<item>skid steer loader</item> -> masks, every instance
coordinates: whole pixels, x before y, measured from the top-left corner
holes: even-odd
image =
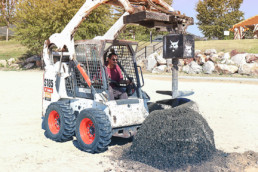
[[[167,14],[154,11],[142,11],[132,14],[126,12],[120,18],[107,32],[104,36],[100,36],[90,40],[74,41],[73,35],[81,22],[89,15],[91,11],[100,5],[108,1],[103,0],[87,0],[61,33],[54,34],[44,43],[43,56],[45,66],[44,71],[43,102],[43,117],[42,127],[45,131],[46,137],[58,142],[70,141],[75,135],[79,144],[80,148],[84,151],[93,153],[105,151],[111,141],[112,136],[127,138],[134,136],[147,116],[149,115],[148,102],[151,98],[141,88],[144,84],[143,76],[140,68],[136,63],[135,55],[137,48],[137,42],[121,40],[116,40],[118,33],[129,23],[134,23],[143,25],[149,27],[155,27],[159,28],[164,27],[170,30],[176,30],[180,24],[182,28],[191,23],[191,19],[178,13]],[[111,100],[108,90],[108,86],[112,81],[108,78],[105,65],[107,56],[114,51],[118,56],[118,62],[124,79],[131,80],[133,84],[129,85],[119,85],[128,93],[128,99],[116,100]]]

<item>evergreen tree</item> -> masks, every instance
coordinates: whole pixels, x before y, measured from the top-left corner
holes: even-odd
[[[209,38],[216,37],[220,39],[224,39],[224,34],[223,36],[224,31],[229,30],[232,26],[233,25],[239,22],[243,19],[243,12],[239,10],[241,4],[242,4],[243,0],[199,0],[199,1],[196,8],[197,14],[198,24],[197,22],[199,28],[205,36]]]

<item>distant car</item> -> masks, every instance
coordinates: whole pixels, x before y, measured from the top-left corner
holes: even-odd
[[[163,35],[160,35],[156,37],[151,41],[154,42],[162,42],[163,40]]]

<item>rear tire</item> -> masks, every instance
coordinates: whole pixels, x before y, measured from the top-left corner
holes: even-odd
[[[81,111],[76,121],[76,129],[75,131],[77,140],[81,149],[84,151],[92,153],[98,152],[97,153],[107,150],[107,147],[111,141],[112,133],[111,123],[110,123],[109,119],[106,114],[102,111],[97,109],[88,109]]]
[[[68,102],[59,101],[61,102],[55,102],[50,104],[47,109],[46,112],[44,122],[45,134],[48,138],[58,142],[62,142],[66,141],[71,140],[75,133],[75,123],[76,119],[70,106]]]

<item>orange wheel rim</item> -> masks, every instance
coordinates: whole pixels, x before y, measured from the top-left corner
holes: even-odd
[[[53,110],[53,111],[50,112],[48,120],[48,123],[50,131],[54,134],[57,134],[59,132],[60,128],[60,118],[58,112],[57,112]]]
[[[80,124],[80,134],[81,138],[85,144],[90,144],[94,141],[95,137],[95,127],[91,119],[87,118],[86,118],[82,120]]]

